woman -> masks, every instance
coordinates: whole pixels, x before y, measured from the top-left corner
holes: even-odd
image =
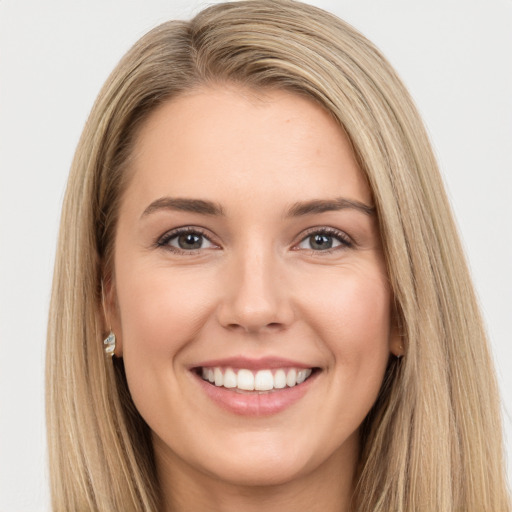
[[[89,118],[75,157],[64,205],[50,319],[48,353],[48,428],[54,510],[286,510],[302,506],[313,510],[402,511],[431,510],[509,510],[504,480],[498,398],[483,328],[444,191],[425,132],[407,92],[380,53],[355,30],[323,11],[295,2],[254,1],[223,4],[206,9],[190,22],[170,22],[154,29],[133,47],[109,78]]]

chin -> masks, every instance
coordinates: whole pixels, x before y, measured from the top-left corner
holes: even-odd
[[[349,440],[338,447],[325,442],[317,444],[309,442],[287,430],[277,435],[269,435],[271,432],[245,432],[233,437],[228,449],[225,443],[222,450],[215,449],[210,452],[208,457],[201,457],[199,464],[203,468],[196,468],[208,473],[211,477],[232,485],[246,487],[259,487],[280,486],[299,481],[308,475],[319,472],[324,474],[323,469],[328,470],[333,467],[339,467],[340,456],[346,461],[356,456],[357,452],[357,442],[353,443]],[[353,439],[357,441],[357,434]]]
[[[276,453],[266,457],[260,457],[256,460],[243,457],[238,457],[232,461],[224,461],[222,468],[217,466],[210,473],[211,476],[224,482],[235,486],[248,487],[266,487],[283,485],[297,480],[304,474],[308,473],[313,468],[309,468],[305,461],[300,461],[285,454]]]

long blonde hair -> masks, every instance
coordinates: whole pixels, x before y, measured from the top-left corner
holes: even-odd
[[[133,406],[126,384],[121,360],[106,360],[102,340],[108,327],[102,312],[102,280],[109,280],[119,202],[126,184],[125,174],[137,129],[158,105],[196,86],[232,82],[254,89],[279,88],[309,97],[327,109],[346,131],[373,191],[398,319],[407,355],[400,361],[391,359],[378,400],[361,428],[361,453],[353,510],[369,512],[399,512],[436,511],[493,512],[510,510],[505,481],[498,393],[484,329],[444,189],[428,139],[415,107],[395,72],[372,44],[346,23],[319,9],[289,0],[257,0],[220,4],[206,9],[189,22],[171,21],[158,26],[134,45],[109,77],[94,106],[79,143],[72,166],[64,202],[55,269],[48,334],[47,363],[47,414],[53,510],[58,511],[159,511],[159,493],[149,429]]]

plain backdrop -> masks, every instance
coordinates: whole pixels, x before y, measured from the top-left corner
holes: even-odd
[[[44,356],[46,321],[60,208],[71,159],[85,121],[100,87],[121,56],[142,35],[157,24],[171,18],[188,18],[208,4],[203,1],[147,0],[0,0],[0,512],[35,512],[49,510],[48,501],[44,415]],[[424,118],[437,155],[465,245],[491,339],[503,397],[508,461],[512,465],[512,346],[509,323],[512,316],[512,8],[512,0],[319,0],[311,2],[331,11],[355,26],[380,47],[408,86]]]

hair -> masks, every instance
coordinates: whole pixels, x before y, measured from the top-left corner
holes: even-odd
[[[323,10],[290,0],[258,0],[219,4],[205,9],[190,21],[171,21],[158,26],[136,43],[126,54],[106,82],[87,121],[74,158],[64,200],[49,319],[46,378],[48,438],[53,511],[158,511],[161,503],[149,428],[135,409],[128,390],[121,359],[105,358],[102,341],[106,328],[102,307],[102,281],[110,279],[119,204],[128,182],[130,155],[140,126],[159,105],[194,88],[231,83],[257,91],[278,89],[305,96],[326,108],[346,132],[373,193],[396,312],[406,355],[400,361],[391,357],[380,395],[361,428],[361,451],[352,509],[359,512],[414,512],[426,510],[477,512],[510,510],[504,468],[499,398],[486,336],[462,250],[437,165],[424,128],[411,99],[394,71],[375,46],[349,25]]]

